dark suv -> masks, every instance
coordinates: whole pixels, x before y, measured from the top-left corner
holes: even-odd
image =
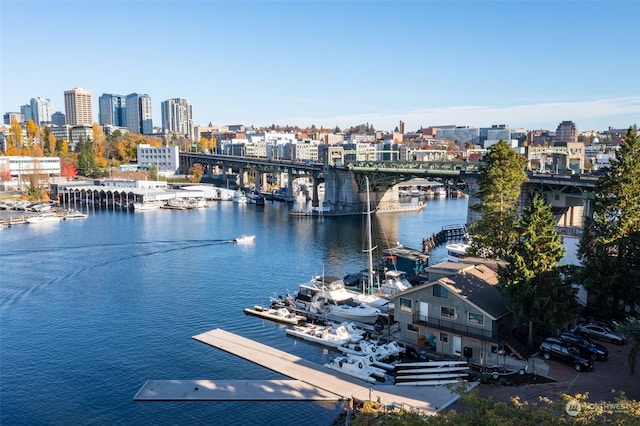
[[[607,348],[600,344],[596,343],[587,336],[574,332],[566,331],[559,334],[558,338],[561,340],[571,344],[579,349],[585,357],[589,357],[593,360],[599,359],[603,360],[608,358],[609,352]]]
[[[590,371],[593,367],[592,359],[583,358],[580,353],[580,352],[575,346],[556,338],[548,338],[540,344],[540,350],[544,358],[548,360],[551,358],[555,358],[566,362],[572,364],[577,371],[584,371],[582,370]]]

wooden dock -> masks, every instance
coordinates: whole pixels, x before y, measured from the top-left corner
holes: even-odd
[[[369,384],[323,366],[271,347],[220,329],[215,329],[192,337],[196,340],[245,359],[289,377],[294,380],[225,380],[221,381],[205,380],[148,380],[133,398],[137,401],[224,400],[306,400],[310,401],[347,400],[353,399],[361,401],[373,400],[385,405],[417,410],[429,415],[435,414],[457,400],[458,395],[445,387],[419,387]]]

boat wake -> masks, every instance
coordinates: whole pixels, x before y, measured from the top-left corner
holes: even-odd
[[[29,250],[10,251],[3,256],[7,258],[19,258],[29,254],[46,253],[54,253],[64,258],[71,257],[70,251],[79,251],[86,252],[89,248],[93,254],[98,250],[106,257],[102,262],[94,263],[64,275],[42,281],[35,280],[29,287],[12,287],[10,283],[3,285],[0,291],[0,310],[4,310],[17,303],[28,299],[32,293],[79,276],[87,272],[133,259],[159,255],[167,253],[176,252],[211,246],[227,244],[234,241],[216,239],[212,240],[148,241],[144,242],[84,245],[60,247],[41,247]],[[113,249],[137,246],[148,248],[147,250],[132,255],[113,257],[108,257],[108,249]],[[82,262],[87,261],[83,258]]]

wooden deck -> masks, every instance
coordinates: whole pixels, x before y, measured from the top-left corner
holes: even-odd
[[[140,401],[179,400],[312,400],[322,401],[355,399],[361,401],[374,400],[388,406],[392,405],[421,411],[427,414],[435,414],[456,400],[459,396],[445,387],[420,387],[385,385],[371,385],[312,362],[218,328],[192,337],[196,340],[243,358],[289,377],[295,380],[224,380],[220,381],[204,380],[151,380],[146,382],[133,399]]]

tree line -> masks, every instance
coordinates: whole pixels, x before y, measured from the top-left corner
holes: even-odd
[[[502,141],[489,148],[479,176],[479,203],[469,207],[482,215],[470,227],[471,242],[470,255],[501,259],[498,270],[500,290],[507,300],[510,310],[519,318],[529,321],[529,346],[533,343],[533,324],[538,323],[559,331],[576,319],[582,307],[577,302],[575,284],[580,284],[588,291],[588,306],[608,317],[623,315],[631,308],[640,308],[640,144],[636,126],[631,126],[606,173],[600,176],[595,188],[595,197],[591,201],[592,215],[586,219],[578,250],[581,267],[575,268],[557,266],[565,253],[561,237],[555,230],[556,221],[550,205],[534,193],[524,206],[519,203],[522,184],[527,180],[524,158]],[[630,319],[623,329],[631,343],[628,368],[633,371],[638,348],[638,321]]]

